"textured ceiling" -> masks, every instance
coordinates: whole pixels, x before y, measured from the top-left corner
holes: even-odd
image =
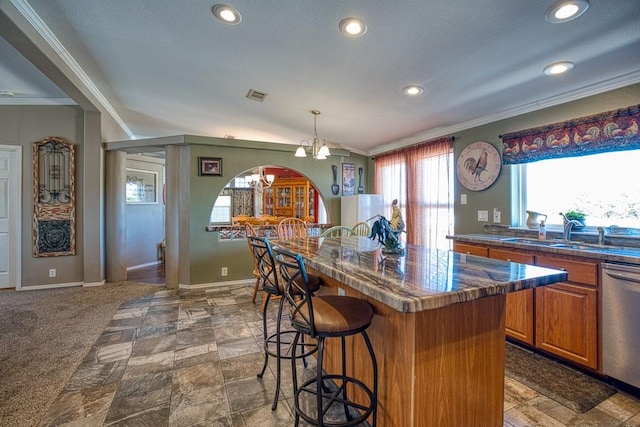
[[[50,31],[101,93],[134,138],[192,134],[295,144],[312,134],[312,108],[323,112],[318,118],[318,135],[339,146],[370,154],[640,81],[640,0],[593,0],[585,15],[565,24],[549,24],[543,17],[552,1],[450,0],[261,1],[241,0],[228,1],[244,16],[239,26],[224,25],[211,14],[213,1],[196,0],[9,0],[41,20],[45,31]],[[0,39],[0,90],[16,91],[15,101],[57,99],[65,96],[6,43]],[[338,31],[338,22],[347,16],[365,19],[369,30],[362,38],[347,38]],[[577,66],[565,76],[544,76],[541,70],[550,63],[561,60],[572,61]],[[426,89],[422,96],[410,99],[401,92],[407,84],[420,84]],[[251,88],[269,94],[261,104],[244,97]]]

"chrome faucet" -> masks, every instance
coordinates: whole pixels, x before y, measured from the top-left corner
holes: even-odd
[[[576,220],[569,220],[564,222],[564,229],[563,240],[566,241],[570,241],[571,239],[571,233],[574,226],[579,228],[582,227],[582,223]]]

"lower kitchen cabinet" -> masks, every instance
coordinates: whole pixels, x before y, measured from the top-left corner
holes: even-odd
[[[598,370],[597,349],[597,289],[564,282],[557,284],[536,288],[536,347],[593,369]]]
[[[568,281],[547,286],[536,289],[535,298],[536,316],[536,333],[535,346],[541,349],[598,371],[598,320],[597,316],[598,286],[598,263],[540,255],[536,259],[536,265],[553,268],[562,268],[568,272]]]
[[[497,259],[564,270],[568,272],[568,281],[507,294],[505,318],[506,332],[508,337],[574,363],[597,371],[601,369],[598,356],[599,341],[598,334],[598,314],[599,264],[589,260],[546,253],[542,251],[521,251],[469,243],[454,242],[452,250],[462,253],[485,256]]]
[[[528,289],[507,294],[506,299],[506,304],[505,323],[507,336],[532,346],[534,345],[534,289]],[[536,258],[531,254],[518,252],[509,250],[489,248],[489,257],[491,258],[526,264],[534,264]]]

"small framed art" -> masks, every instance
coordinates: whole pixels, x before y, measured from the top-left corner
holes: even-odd
[[[201,176],[222,176],[222,158],[198,157],[199,165],[198,174]]]
[[[354,195],[355,193],[355,165],[351,163],[342,163],[342,182],[343,186],[342,187],[343,191],[342,194],[343,196]]]

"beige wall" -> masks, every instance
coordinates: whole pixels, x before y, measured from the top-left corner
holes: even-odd
[[[79,108],[70,106],[0,106],[0,144],[23,146],[22,166],[23,174],[21,201],[22,215],[22,255],[22,288],[31,286],[80,282],[84,282],[83,265],[84,245],[83,230],[86,225],[83,218],[82,177],[84,173],[83,150],[83,113]],[[76,145],[76,201],[77,205],[76,218],[76,241],[77,255],[73,256],[33,258],[32,254],[33,177],[33,162],[32,158],[33,144],[48,136],[56,136],[64,138]],[[48,270],[54,267],[57,271],[57,278],[48,278]]]

